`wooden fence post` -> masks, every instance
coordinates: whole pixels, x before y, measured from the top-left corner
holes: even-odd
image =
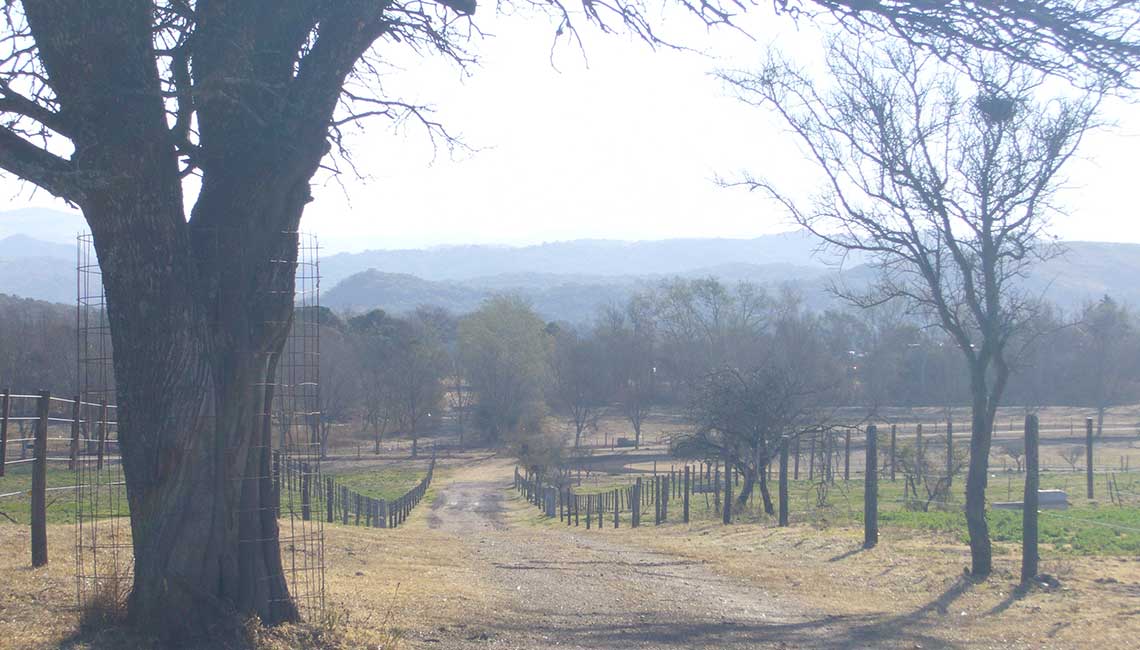
[[[915,470],[917,477],[917,482],[920,483],[922,478],[925,473],[925,454],[923,436],[923,425],[920,423],[916,425]]]
[[[948,420],[946,426],[946,444],[947,448],[946,457],[946,465],[947,483],[948,485],[952,484],[953,478],[953,422]]]
[[[311,520],[311,481],[310,468],[308,463],[303,463],[301,467],[301,490],[302,512],[302,519],[306,521]]]
[[[108,405],[105,398],[101,400],[100,409],[99,435],[97,449],[97,458],[96,469],[102,471],[105,452],[107,435],[108,421]]]
[[[877,429],[876,425],[869,425],[867,431],[864,490],[864,512],[865,532],[863,548],[868,549],[872,548],[877,544],[878,534],[877,512],[878,494],[877,439]]]
[[[813,433],[809,447],[809,462],[808,481],[810,482],[814,480],[815,464],[815,457],[816,441],[817,435]]]
[[[1024,435],[1026,472],[1023,502],[1023,532],[1021,585],[1026,586],[1038,575],[1038,487],[1039,483],[1038,466],[1038,418],[1032,414],[1026,416]]]
[[[897,425],[892,424],[890,434],[890,479],[893,483],[896,479],[896,454],[897,432]]]
[[[326,499],[327,521],[329,523],[334,523],[334,500],[335,494],[334,479],[330,477],[331,478],[326,478]]]
[[[586,495],[586,530],[590,530],[592,525],[593,507],[593,497],[590,495]]]
[[[76,464],[78,459],[80,428],[80,397],[76,395],[74,401],[72,411],[72,416],[71,435],[69,451],[69,460],[68,467],[70,471],[76,470]]]
[[[721,494],[720,467],[719,458],[715,465],[713,478],[714,486],[714,510],[717,514],[721,512],[721,502],[720,504]]]
[[[45,566],[48,562],[46,527],[46,474],[48,423],[50,408],[50,392],[42,391],[39,395],[37,410],[37,423],[34,434],[34,455],[32,475],[31,504],[31,555],[33,567]]]
[[[613,492],[613,503],[614,527],[616,530],[619,526],[620,507],[619,496],[619,492],[616,488]]]
[[[730,460],[726,454],[725,462],[726,474],[726,481],[724,490],[723,517],[723,524],[731,524],[732,498],[733,491],[732,488]]]
[[[635,482],[633,495],[631,501],[631,512],[632,516],[631,527],[639,527],[640,523],[641,496],[642,484],[642,480],[639,476]]]
[[[794,442],[794,447],[793,454],[794,452],[793,471],[793,479],[799,481],[800,449],[800,436],[796,435]]]
[[[690,523],[690,501],[691,485],[690,466],[686,465],[684,469],[683,500],[683,520],[685,524]]]
[[[4,389],[0,395],[0,477],[5,476],[6,453],[8,436],[7,435],[10,412],[10,389]]]
[[[1085,420],[1086,428],[1086,467],[1087,499],[1094,499],[1094,467],[1093,444],[1093,418],[1090,417]]]
[[[844,480],[845,482],[850,480],[850,466],[851,444],[851,433],[850,429],[845,429],[845,448],[844,471]]]
[[[778,490],[779,512],[779,526],[784,527],[788,525],[788,502],[789,504],[788,486],[789,438],[785,436],[781,438],[779,465],[779,481]]]

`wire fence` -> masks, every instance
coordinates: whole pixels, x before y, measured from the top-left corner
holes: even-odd
[[[514,489],[551,519],[590,529],[641,525],[651,520],[641,513],[652,511],[652,523],[683,522],[713,518],[729,522],[785,526],[788,522],[865,524],[873,517],[876,539],[878,514],[940,511],[961,516],[965,504],[960,491],[951,487],[964,485],[965,473],[962,458],[945,466],[937,453],[924,460],[921,443],[911,444],[905,462],[893,463],[890,444],[883,454],[881,445],[869,445],[872,434],[877,442],[890,439],[869,426],[867,431],[849,431],[790,442],[783,446],[783,458],[770,458],[755,472],[719,460],[674,466],[633,478],[634,473],[588,475],[583,483],[580,469],[554,468],[545,475],[536,470],[515,468]],[[1105,529],[1127,534],[1138,532],[1128,516],[1123,522],[1111,520],[1115,513],[1126,513],[1140,506],[1140,472],[1108,467],[1086,474],[1085,470],[1038,468],[1039,506],[1042,518],[1066,521],[1076,526]],[[1025,489],[1026,473],[1019,468],[992,472],[987,497],[994,509],[1022,510],[1021,497]],[[851,458],[859,437],[865,451],[869,446],[875,462],[869,463],[865,452],[856,468]],[[1091,514],[1061,513],[1072,504]],[[1099,499],[1090,490],[1087,477],[1092,476]],[[874,480],[869,482],[867,472],[872,470]],[[1000,502],[1004,486],[1006,502]]]
[[[431,459],[424,477],[412,488],[395,499],[379,499],[359,493],[340,483],[332,477],[321,477],[306,463],[295,460],[282,460],[275,455],[273,477],[275,489],[278,495],[278,501],[296,499],[300,506],[303,520],[321,519],[325,522],[376,528],[395,528],[403,524],[426,494],[434,475],[435,457]],[[312,505],[317,502],[318,494],[323,495],[323,509]]]

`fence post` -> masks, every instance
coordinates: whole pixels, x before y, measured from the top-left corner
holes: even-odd
[[[77,463],[79,447],[80,421],[80,397],[75,395],[72,413],[71,437],[69,451],[69,460],[68,467],[70,471],[74,471]]]
[[[850,465],[851,443],[851,433],[850,429],[845,429],[845,449],[844,472],[844,482],[849,481],[850,477]]]
[[[781,438],[779,465],[779,481],[778,490],[779,512],[779,526],[784,527],[788,526],[788,505],[789,501],[788,494],[788,472],[789,450],[789,440],[787,436]]]
[[[793,468],[793,479],[799,481],[800,449],[800,436],[796,435],[794,442],[794,447],[793,451],[794,455]]]
[[[721,495],[720,470],[719,458],[715,465],[713,478],[714,484],[714,510],[717,514],[721,512],[721,505],[720,501]]]
[[[809,460],[808,481],[810,482],[814,480],[815,464],[815,455],[817,435],[813,433],[811,439],[809,447]]]
[[[97,462],[96,466],[97,470],[102,470],[105,452],[107,434],[108,420],[108,405],[105,398],[101,400],[100,413],[99,436],[97,450]]]
[[[330,477],[326,479],[326,498],[327,520],[328,523],[334,523],[334,500],[335,494],[334,479]]]
[[[631,506],[632,516],[631,527],[638,527],[640,524],[640,516],[641,500],[642,480],[639,476],[635,481],[634,490],[631,501]]]
[[[1021,585],[1026,586],[1036,577],[1038,570],[1038,489],[1039,480],[1038,469],[1038,418],[1034,415],[1026,415],[1024,435],[1026,470],[1023,503],[1023,533]]]
[[[613,504],[614,526],[615,530],[619,527],[620,507],[619,494],[619,490],[615,489],[613,492]]]
[[[893,483],[896,479],[896,454],[897,432],[897,425],[893,424],[891,426],[890,439],[890,479]]]
[[[727,525],[731,523],[732,500],[732,492],[731,466],[727,454],[725,459],[726,477],[726,481],[724,491],[723,516],[723,523]]]
[[[1093,438],[1093,418],[1090,417],[1085,420],[1086,428],[1086,471],[1087,493],[1087,499],[1094,499],[1094,479]]]
[[[874,424],[867,427],[866,458],[864,496],[864,512],[865,532],[863,548],[868,549],[873,548],[877,543],[878,534],[877,515],[878,491],[877,442],[877,428]]]
[[[923,436],[923,425],[920,423],[916,425],[915,470],[919,484],[925,473],[925,454]]]
[[[310,468],[308,463],[303,463],[301,467],[302,476],[301,481],[302,519],[307,521],[311,519],[311,481]]]
[[[690,466],[686,465],[684,469],[683,498],[683,520],[686,524],[690,522],[690,499],[691,485]]]
[[[42,391],[39,395],[37,410],[37,423],[34,435],[34,455],[32,477],[31,504],[31,554],[33,567],[45,566],[48,562],[46,528],[46,473],[48,422],[50,405],[50,392]]]
[[[948,420],[946,427],[946,444],[947,448],[946,457],[946,463],[947,483],[948,485],[952,484],[953,478],[953,422]]]
[[[7,434],[10,411],[10,389],[4,389],[0,395],[0,477],[5,476],[6,451],[8,438]]]

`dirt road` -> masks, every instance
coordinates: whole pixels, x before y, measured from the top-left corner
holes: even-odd
[[[604,533],[518,523],[519,514],[507,512],[509,477],[499,479],[463,480],[444,486],[431,505],[428,525],[453,536],[471,549],[475,568],[502,596],[490,620],[474,620],[457,628],[440,628],[442,647],[477,648],[669,648],[846,647],[825,615],[779,601],[761,587],[716,575],[704,564],[607,540]]]

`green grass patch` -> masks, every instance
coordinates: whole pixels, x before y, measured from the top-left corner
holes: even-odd
[[[1039,517],[1039,539],[1041,544],[1049,545],[1057,552],[1078,555],[1140,555],[1140,507],[1082,507],[1060,511],[1042,510]],[[947,511],[920,512],[900,510],[880,512],[880,522],[884,524],[950,534],[966,544],[968,537],[964,513]],[[1021,544],[1022,539],[1022,516],[1020,511],[988,511],[987,517],[993,542]]]
[[[427,468],[412,466],[410,467],[394,467],[352,471],[326,475],[335,479],[336,483],[362,495],[377,499],[391,500],[400,497],[416,486],[424,477]],[[441,468],[437,465],[433,478],[433,483],[441,479],[443,475]]]
[[[0,499],[0,524],[30,525],[32,466],[28,463],[6,467],[5,477],[0,477],[0,495],[18,491],[23,494]],[[77,476],[75,472],[55,463],[49,463],[46,472],[46,485],[49,490],[46,494],[46,515],[48,524],[73,524],[77,518],[78,506],[74,490],[54,490],[50,488],[64,488],[76,485]],[[87,515],[96,517],[123,516],[128,515],[127,502],[123,486],[106,486],[101,489],[97,500],[89,494],[84,506]]]

